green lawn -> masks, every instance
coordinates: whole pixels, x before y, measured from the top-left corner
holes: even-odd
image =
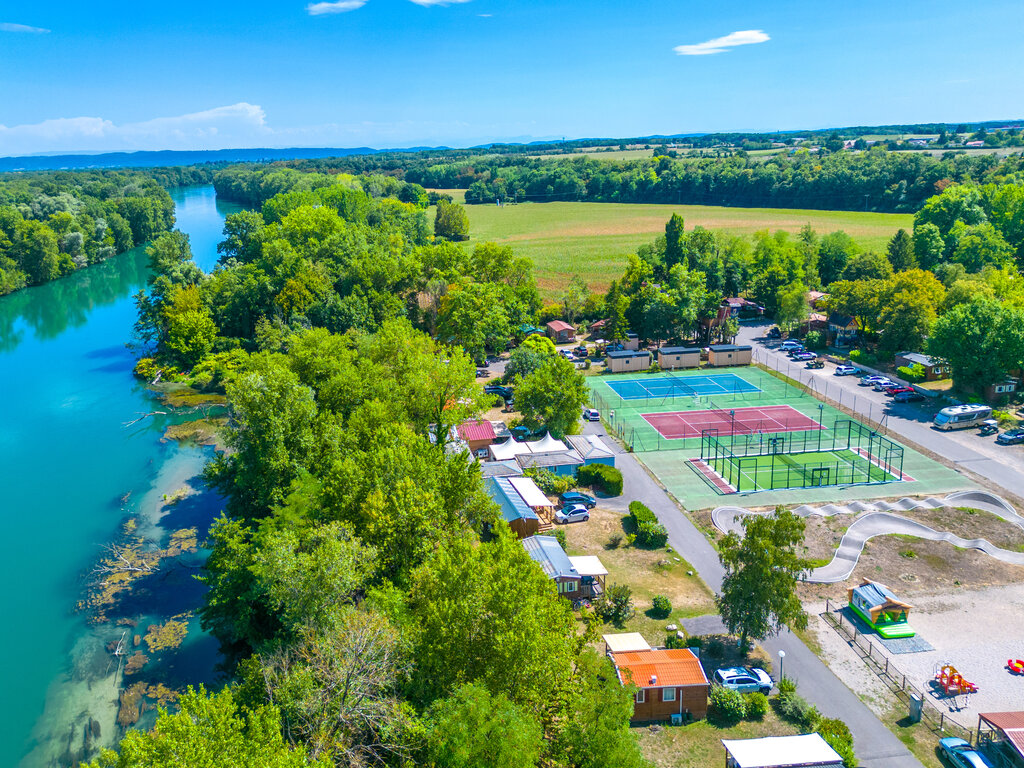
[[[550,202],[502,206],[488,205],[466,206],[470,221],[470,246],[477,242],[492,241],[512,244],[517,254],[532,258],[541,292],[548,297],[554,297],[575,273],[583,276],[593,290],[605,290],[612,279],[619,277],[624,269],[626,255],[663,232],[666,223],[674,212],[683,216],[688,230],[699,224],[706,228],[747,236],[764,229],[797,232],[808,223],[821,235],[840,229],[846,231],[866,250],[882,250],[898,228],[912,229],[912,215],[856,212],[676,205]]]
[[[725,765],[725,752],[721,739],[745,739],[798,734],[799,730],[791,724],[779,719],[770,709],[763,721],[743,721],[731,727],[722,727],[706,720],[702,720],[683,726],[666,726],[658,728],[633,728],[644,756],[658,768],[720,768]]]

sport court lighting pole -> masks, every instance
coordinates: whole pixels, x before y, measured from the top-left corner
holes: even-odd
[[[819,422],[818,437],[818,452],[821,453],[821,435],[823,428],[823,403],[819,403],[818,407],[819,409],[819,417],[818,424]]]

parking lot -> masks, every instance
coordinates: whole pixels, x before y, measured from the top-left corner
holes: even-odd
[[[932,420],[941,403],[895,403],[883,393],[859,385],[859,376],[834,376],[835,365],[827,361],[823,369],[807,369],[804,363],[791,362],[786,354],[777,350],[778,342],[770,342],[763,336],[769,327],[768,323],[757,326],[742,326],[736,342],[754,345],[754,360],[808,386],[821,395],[883,426],[886,430],[905,438],[950,461],[960,468],[989,480],[1008,493],[1019,496],[1024,485],[1024,446],[1002,446],[995,443],[994,436],[982,437],[975,428],[942,432],[932,428]]]

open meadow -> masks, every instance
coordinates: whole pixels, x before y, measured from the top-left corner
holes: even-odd
[[[553,202],[502,206],[474,205],[466,207],[470,222],[470,244],[491,241],[511,244],[518,255],[526,256],[534,262],[539,287],[544,297],[553,298],[567,283],[573,274],[582,275],[592,290],[606,290],[610,281],[622,275],[627,255],[663,232],[666,223],[674,212],[684,217],[688,231],[697,225],[738,235],[749,236],[762,229],[783,230],[796,234],[807,223],[821,235],[837,230],[848,232],[864,250],[881,251],[898,228],[912,229],[912,215],[863,212],[721,207],[715,206]]]

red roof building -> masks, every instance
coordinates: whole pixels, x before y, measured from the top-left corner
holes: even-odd
[[[575,340],[575,327],[561,320],[556,320],[547,323],[546,326],[548,332],[548,336],[556,343],[567,343]]]
[[[484,450],[496,440],[496,434],[493,425],[488,421],[470,421],[460,424],[456,429],[458,436],[467,443],[470,450],[474,455],[477,451]]]
[[[1017,712],[983,713],[979,715],[978,736],[978,746],[991,759],[998,756],[998,765],[1016,768],[1024,768],[1024,711]]]
[[[686,720],[706,717],[709,682],[697,656],[688,648],[678,649],[654,649],[609,653],[621,683],[637,687],[632,723],[670,720],[675,714]]]

